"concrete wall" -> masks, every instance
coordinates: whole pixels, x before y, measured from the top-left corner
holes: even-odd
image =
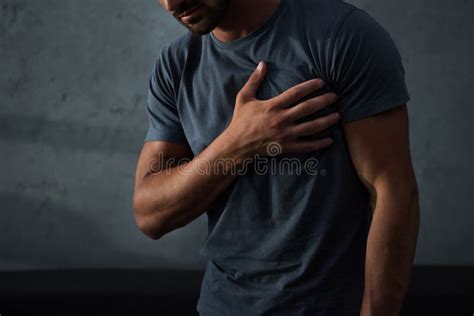
[[[148,77],[160,46],[187,31],[150,0],[82,0],[1,0],[0,5],[0,233],[0,269],[85,268],[92,267],[203,268],[206,261],[197,254],[207,232],[206,217],[202,216],[189,225],[167,235],[159,241],[152,241],[140,233],[135,225],[131,204],[135,166],[147,127],[145,108]],[[474,224],[472,181],[474,177],[471,125],[473,121],[472,91],[474,46],[470,37],[474,27],[469,12],[474,12],[474,1],[415,0],[385,1],[350,1],[367,10],[388,29],[399,46],[407,73],[407,81],[412,98],[409,104],[412,153],[421,193],[422,220],[416,264],[473,264]]]

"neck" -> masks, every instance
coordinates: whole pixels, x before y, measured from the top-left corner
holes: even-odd
[[[212,32],[215,37],[221,41],[226,42],[235,40],[245,36],[256,30],[266,22],[270,18],[277,8],[281,0],[262,0],[258,1],[254,0],[234,0],[229,2],[229,6],[227,12],[222,21]]]

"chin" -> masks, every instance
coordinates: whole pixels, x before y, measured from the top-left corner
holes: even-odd
[[[193,24],[186,24],[182,22],[180,23],[182,24],[192,33],[196,35],[201,36],[209,33],[219,24],[217,23],[213,23],[210,21],[205,19]]]

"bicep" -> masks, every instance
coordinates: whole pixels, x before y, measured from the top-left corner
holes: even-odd
[[[396,185],[405,185],[407,181],[411,181],[414,177],[410,155],[409,140],[409,126],[407,108],[406,104],[402,104],[392,109],[354,122],[344,124],[343,127],[348,148],[354,166],[361,180],[372,194],[379,183],[390,183]]]
[[[164,168],[176,166],[180,161],[192,159],[193,155],[188,143],[182,143],[166,141],[144,141],[138,160],[135,175],[135,189],[145,177]]]

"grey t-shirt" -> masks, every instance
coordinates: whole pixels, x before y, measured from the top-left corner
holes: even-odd
[[[361,119],[403,104],[409,100],[401,58],[392,38],[383,27],[363,10],[338,0],[280,0],[278,8],[264,24],[251,34],[232,42],[221,42],[211,33],[198,37],[188,32],[164,47],[159,54],[151,77],[147,111],[150,126],[144,141],[163,140],[189,144],[194,154],[198,154],[225,129],[231,120],[236,96],[260,60],[266,61],[268,72],[256,96],[261,99],[271,98],[299,83],[314,78],[322,78],[327,84],[326,90],[337,92],[339,99],[334,105],[318,113],[314,117],[337,111],[341,113],[341,122],[318,136],[332,136],[335,142],[329,148],[306,154],[285,154],[273,157],[262,163],[251,165],[206,212],[209,232],[199,252],[208,259],[197,308],[201,315],[359,315],[364,287],[364,266],[366,242],[371,216],[368,192],[358,177],[346,145],[342,124]],[[299,167],[292,163],[282,164],[283,160],[292,158],[300,162]]]

